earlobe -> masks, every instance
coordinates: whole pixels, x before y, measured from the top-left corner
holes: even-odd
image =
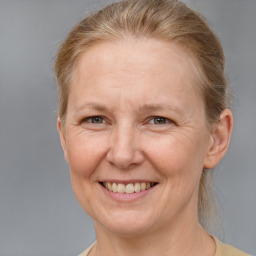
[[[214,124],[214,128],[212,132],[211,137],[210,143],[207,155],[204,162],[204,168],[210,169],[215,167],[224,156],[228,148],[232,131],[233,127],[233,117],[232,112],[228,109],[224,109],[226,110],[223,110],[220,116],[218,123]]]
[[[68,157],[67,152],[66,141],[65,134],[63,130],[63,128],[60,117],[58,117],[57,120],[57,128],[60,138],[61,145],[63,150],[65,159],[68,164]]]

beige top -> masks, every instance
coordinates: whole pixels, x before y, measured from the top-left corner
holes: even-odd
[[[215,256],[250,256],[250,255],[230,245],[220,242],[217,238],[213,237],[215,241],[216,245],[216,251]],[[93,244],[82,253],[78,256],[88,256],[91,250],[96,243],[95,241]]]

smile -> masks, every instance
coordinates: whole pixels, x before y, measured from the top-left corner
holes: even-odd
[[[124,184],[123,183],[107,182],[101,182],[100,184],[103,186],[108,190],[112,192],[124,194],[124,193],[129,194],[136,193],[147,190],[152,187],[156,185],[158,183],[152,182],[140,182]]]

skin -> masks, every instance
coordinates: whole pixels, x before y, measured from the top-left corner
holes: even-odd
[[[209,129],[205,115],[203,98],[196,86],[195,67],[192,60],[176,45],[150,39],[141,39],[127,38],[122,41],[99,44],[91,48],[81,56],[73,72],[64,131],[59,118],[57,124],[65,157],[70,167],[71,179],[74,192],[83,209],[94,219],[97,239],[97,243],[90,255],[204,255],[214,256],[215,252],[215,243],[198,223],[197,209],[198,187],[202,169],[215,167],[227,150],[232,129],[232,113],[225,109],[220,116],[220,121]],[[112,180],[127,181],[152,181],[158,183],[144,197],[131,201],[118,201],[108,195],[99,182]]]

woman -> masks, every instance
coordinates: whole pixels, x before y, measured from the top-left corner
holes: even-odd
[[[55,71],[59,88],[60,109],[57,125],[65,157],[70,167],[72,186],[77,198],[83,209],[94,219],[97,242],[80,255],[100,256],[117,255],[179,255],[214,256],[249,255],[233,247],[223,244],[204,230],[208,221],[211,194],[208,181],[213,169],[226,153],[231,135],[233,124],[232,114],[226,103],[227,85],[224,73],[224,56],[220,43],[203,18],[180,2],[168,0],[129,0],[115,3],[81,21],[69,34],[60,47],[56,57]]]

